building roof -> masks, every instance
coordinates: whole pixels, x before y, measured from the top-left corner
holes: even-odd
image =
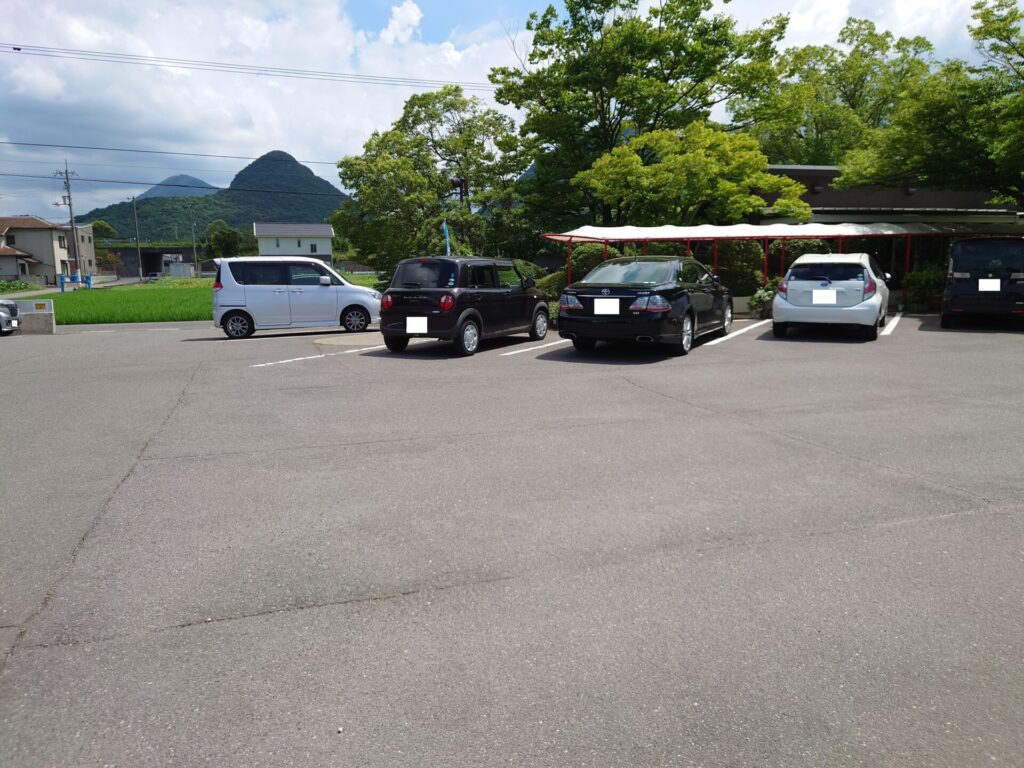
[[[329,238],[334,236],[333,226],[329,224],[307,223],[269,223],[253,222],[253,232],[256,237],[324,237]]]
[[[6,228],[13,229],[65,229],[66,226],[49,222],[36,216],[28,215],[17,215],[19,216],[0,217],[0,229]]]
[[[826,239],[844,237],[905,236],[910,235],[957,235],[978,233],[980,229],[986,232],[1024,235],[1024,227],[1017,223],[986,227],[975,224],[936,223],[932,224],[906,222],[901,224],[887,223],[859,224],[777,224],[763,225],[741,224],[719,226],[715,225],[639,227],[635,226],[609,227],[586,226],[564,233],[550,233],[542,235],[548,239],[563,242],[581,243],[585,242],[672,241],[738,239],[762,240],[767,239]]]
[[[15,247],[7,245],[0,240],[0,256],[8,256],[6,257],[14,256],[26,260],[33,260],[30,254]]]

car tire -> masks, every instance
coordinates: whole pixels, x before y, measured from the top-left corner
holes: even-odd
[[[384,343],[387,349],[392,352],[401,352],[405,350],[409,343],[409,337],[405,336],[397,336],[389,335],[384,337]]]
[[[788,329],[788,324],[781,322],[773,322],[772,326],[772,330],[774,337],[779,338],[783,338],[786,336]]]
[[[547,312],[543,309],[536,312],[531,327],[529,335],[530,339],[536,341],[544,339],[548,330],[549,321]]]
[[[347,308],[342,312],[340,322],[342,326],[348,332],[358,332],[366,330],[370,323],[370,315],[361,307],[353,305]]]
[[[682,324],[679,341],[670,346],[670,351],[673,355],[680,356],[684,356],[688,354],[692,348],[694,337],[694,325],[693,316],[689,313],[683,314]]]
[[[594,350],[596,346],[596,339],[588,338],[573,338],[572,342],[575,349],[582,352],[589,352]]]
[[[15,329],[11,328],[13,329],[4,330],[0,330],[0,337],[3,337],[11,335]]]
[[[480,336],[480,329],[478,323],[474,320],[470,319],[463,322],[458,331],[454,340],[454,345],[457,352],[463,356],[471,356],[476,352],[479,346]]]
[[[866,341],[875,341],[878,337],[878,327],[877,323],[870,326],[863,326],[863,336]]]
[[[222,327],[226,336],[231,339],[239,339],[251,337],[255,330],[252,318],[246,313],[237,311],[226,314],[222,321]]]
[[[733,312],[731,304],[727,304],[720,333],[721,336],[727,336],[730,330],[733,320]]]
[[[953,327],[954,323],[954,319],[952,314],[944,313],[940,315],[940,327],[944,329],[949,329]]]

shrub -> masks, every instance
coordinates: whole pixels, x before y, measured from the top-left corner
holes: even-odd
[[[584,243],[573,246],[570,261],[573,282],[580,279],[605,260],[605,247],[603,243]],[[610,244],[607,248],[607,259],[621,257],[620,251]]]
[[[40,286],[27,283],[20,280],[0,280],[0,293],[11,293],[29,290],[34,288],[39,290]]]
[[[908,272],[904,279],[904,285],[908,290],[908,296],[911,301],[918,302],[925,302],[929,296],[933,296],[942,292],[946,281],[946,273],[933,267],[927,267],[914,271]]]
[[[798,257],[809,253],[820,254],[827,254],[833,252],[829,241],[817,239],[795,239],[793,240],[777,240],[769,243],[769,268],[771,272],[778,265],[782,252],[783,241],[785,245],[785,261],[784,266],[787,270]]]
[[[719,246],[717,272],[724,286],[728,288],[733,296],[751,296],[761,287],[760,275],[763,268],[763,250],[759,243],[752,241],[722,241]]]
[[[547,274],[547,270],[532,262],[522,259],[513,259],[514,263],[520,273],[525,278],[531,278],[535,280],[539,280]]]
[[[552,301],[557,302],[562,292],[567,285],[567,276],[564,269],[552,273],[544,277],[537,281],[536,286],[550,303]]]

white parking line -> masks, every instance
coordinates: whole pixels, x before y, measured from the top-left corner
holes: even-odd
[[[706,343],[704,346],[710,346],[728,341],[756,328],[763,326],[771,322],[769,318],[753,324],[736,331],[732,331],[727,335],[713,340]]]
[[[904,313],[898,312],[887,324],[885,328],[882,330],[881,335],[886,336],[892,334],[896,326]]]
[[[182,330],[179,328],[158,328],[154,329],[144,329],[148,332],[154,332],[173,331],[177,331]]]
[[[500,353],[500,356],[508,356],[534,351],[561,344],[568,343],[570,339],[560,339],[560,340],[537,346],[533,346],[526,348],[504,353]]]
[[[327,357],[327,354],[320,354],[318,355],[296,358],[259,364],[250,365],[251,368],[267,367],[290,363]],[[332,353],[335,354],[343,354],[341,353]]]
[[[80,333],[87,334],[113,333],[117,332],[114,330],[92,330],[90,331],[83,331]]]
[[[347,350],[343,352],[333,354],[351,354],[355,353],[385,349],[387,345],[379,345],[370,347]]]

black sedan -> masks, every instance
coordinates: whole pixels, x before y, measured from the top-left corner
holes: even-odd
[[[671,257],[614,258],[602,263],[580,280],[568,286],[561,296],[558,323],[560,337],[571,339],[577,350],[592,350],[598,340],[621,340],[667,344],[675,354],[686,355],[696,338],[709,333],[728,333],[733,317],[732,299],[727,288],[699,262],[691,258]]]

